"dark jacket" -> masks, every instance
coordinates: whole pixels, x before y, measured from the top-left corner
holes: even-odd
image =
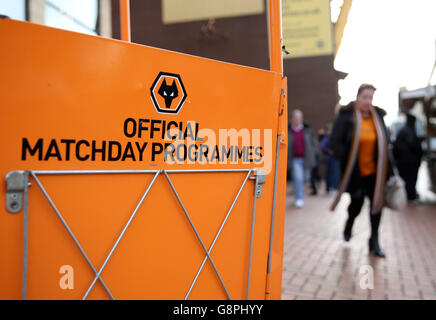
[[[307,124],[304,123],[304,146],[305,150],[304,159],[305,169],[311,169],[316,166],[317,161],[316,160],[319,152],[317,140],[312,128]],[[293,134],[291,129],[289,129],[288,136],[288,154],[287,169],[289,173],[292,173],[293,147]]]
[[[415,129],[415,125],[416,119],[413,115],[407,114],[407,121],[404,127],[399,131],[395,141],[393,145],[393,152],[395,160],[398,165],[405,165],[410,164],[419,163],[423,154],[421,143],[421,139],[417,135]]]
[[[340,160],[341,171],[342,175],[344,174],[352,144],[355,125],[353,115],[355,102],[351,102],[350,104],[341,108],[335,120],[328,146],[333,152],[336,158]],[[362,185],[360,172],[358,164],[356,160],[353,168],[350,179],[344,191],[353,194],[360,189]],[[388,140],[389,135],[385,124],[383,118],[387,114],[384,110],[378,107],[374,107],[382,125],[385,136]],[[374,153],[374,160],[377,164],[378,152],[378,145],[376,142]],[[390,165],[390,161],[388,161],[388,168],[387,177],[391,176],[393,172]]]

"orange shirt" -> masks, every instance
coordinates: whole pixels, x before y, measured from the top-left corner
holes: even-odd
[[[371,117],[367,118],[362,118],[361,130],[360,137],[358,157],[358,163],[361,175],[362,176],[368,176],[376,172],[376,163],[374,162],[374,158],[375,144],[377,139],[377,135],[374,123]]]

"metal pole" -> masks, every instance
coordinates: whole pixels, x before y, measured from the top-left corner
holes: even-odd
[[[271,280],[270,278],[273,244],[274,235],[275,217],[276,206],[277,190],[278,168],[279,164],[280,146],[280,140],[281,136],[279,133],[277,138],[276,157],[276,163],[274,181],[274,187],[273,200],[271,220],[270,235],[270,240],[268,253],[267,272],[266,291],[265,293],[268,300],[270,293]]]
[[[36,170],[31,172],[35,173],[33,174],[40,175],[74,175],[99,174],[141,174],[152,173],[156,173],[160,170]]]
[[[165,170],[166,172],[171,173],[216,173],[221,172],[221,173],[225,172],[229,173],[234,172],[250,172],[254,169],[176,169],[172,170]]]
[[[23,220],[24,218],[23,225],[23,231],[24,235],[23,242],[23,261],[22,292],[22,299],[25,300],[27,299],[27,288],[28,254],[28,184],[29,186],[28,179],[29,175],[28,171],[25,171],[24,174],[25,185],[24,190],[24,203],[23,205],[24,209]]]
[[[250,299],[249,298],[250,283],[251,275],[252,260],[253,250],[254,235],[255,223],[255,218],[257,199],[256,191],[257,183],[257,177],[256,175],[256,179],[254,197],[253,209],[252,218],[251,237],[250,242],[249,259],[248,272],[247,279],[247,283],[246,300]]]
[[[160,170],[34,170],[33,173],[37,175],[76,175],[99,174],[141,174],[156,173]],[[225,172],[229,173],[236,172],[248,172],[254,169],[175,169],[173,170],[165,170],[166,172],[171,173],[216,173],[220,172],[221,173]]]

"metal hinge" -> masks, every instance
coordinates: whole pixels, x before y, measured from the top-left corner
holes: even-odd
[[[255,176],[250,178],[255,180],[255,196],[256,198],[260,198],[262,194],[262,185],[265,184],[266,180],[266,174],[264,170],[256,169],[255,172]]]
[[[281,88],[281,91],[279,105],[279,118],[278,131],[278,135],[280,135],[280,143],[284,144],[285,142],[286,144],[286,134],[288,122],[288,119],[284,117],[284,110],[286,105],[286,101],[287,97],[286,96],[286,92],[285,88]]]
[[[12,171],[6,174],[6,208],[8,212],[13,213],[17,213],[21,211],[23,207],[24,192],[27,186],[28,180],[28,173],[25,171]]]

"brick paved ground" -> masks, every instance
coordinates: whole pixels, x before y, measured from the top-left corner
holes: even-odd
[[[282,290],[282,299],[406,299],[436,299],[436,204],[433,194],[424,189],[417,187],[427,204],[409,206],[401,212],[384,209],[380,230],[380,244],[386,254],[386,259],[368,256],[368,240],[370,233],[368,201],[356,220],[353,229],[353,236],[350,242],[344,242],[342,235],[343,228],[346,218],[346,209],[349,202],[349,196],[345,194],[334,213],[327,209],[333,197],[328,195],[307,196],[304,209],[294,209],[293,204],[292,189],[289,184],[286,211],[285,238]],[[373,270],[373,289],[365,288],[370,275]],[[420,172],[420,182],[425,181]],[[362,280],[364,287],[360,286]]]

